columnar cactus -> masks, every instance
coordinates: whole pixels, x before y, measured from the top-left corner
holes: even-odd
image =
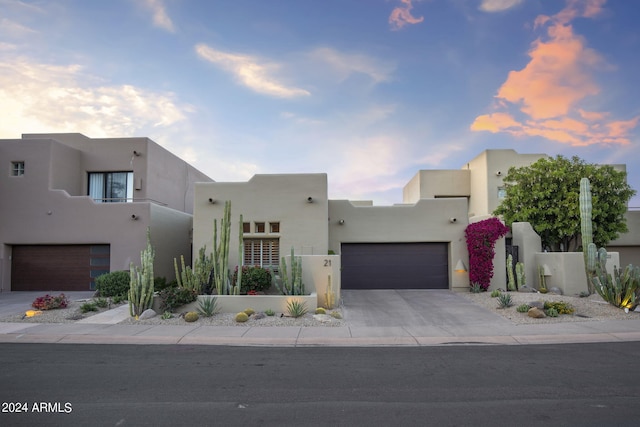
[[[281,287],[276,280],[275,284],[279,291],[284,295],[304,295],[304,285],[302,282],[302,261],[301,257],[296,257],[294,254],[294,250],[292,246],[291,251],[291,260],[290,264],[291,270],[291,275],[290,279],[287,270],[286,262],[284,257],[281,258],[280,267],[280,275],[282,283]]]
[[[592,274],[587,267],[588,261],[587,256],[588,246],[593,243],[592,214],[592,199],[590,187],[590,183],[588,178],[582,178],[580,181],[580,193],[579,200],[581,224],[581,233],[583,253],[585,264],[585,270],[587,278],[588,289],[591,294],[595,291],[594,286],[590,278]]]
[[[128,296],[130,315],[138,319],[139,315],[145,310],[151,307],[153,303],[154,285],[154,278],[153,265],[155,256],[155,252],[150,241],[150,230],[147,228],[147,245],[145,250],[141,251],[141,267],[139,268],[132,263],[130,265],[130,287]]]
[[[604,248],[600,248],[597,253],[597,257],[595,267],[596,272],[591,278],[596,291],[604,300],[617,307],[629,310],[634,310],[640,301],[640,267],[629,264],[624,270],[614,267],[614,275],[609,274],[606,269],[607,252]]]
[[[526,284],[526,280],[524,268],[524,263],[520,262],[517,262],[515,267],[516,273],[516,277],[518,289],[522,289]]]
[[[327,287],[325,293],[325,306],[327,309],[331,309],[334,307],[335,303],[335,294],[333,291],[332,286],[331,275],[328,275],[328,282]]]
[[[508,289],[511,291],[515,291],[516,287],[513,270],[513,258],[511,253],[507,257],[507,265],[508,285]]]

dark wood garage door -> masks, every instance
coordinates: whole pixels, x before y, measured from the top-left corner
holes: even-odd
[[[11,287],[12,291],[86,291],[94,289],[94,278],[109,271],[110,265],[110,245],[17,245],[12,247]]]
[[[341,248],[341,285],[343,289],[449,289],[448,243],[342,243]]]

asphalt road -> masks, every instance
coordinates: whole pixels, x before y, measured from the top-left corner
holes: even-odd
[[[638,426],[640,342],[627,343],[538,346],[454,346],[411,348],[282,348],[260,347],[84,345],[56,344],[0,344],[0,426],[41,425],[80,426],[259,426],[530,426]],[[16,413],[19,407],[27,412]]]

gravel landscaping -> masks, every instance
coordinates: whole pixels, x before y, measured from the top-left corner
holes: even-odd
[[[576,322],[611,320],[627,320],[640,319],[640,312],[631,312],[627,313],[622,309],[616,307],[604,301],[599,295],[595,294],[588,297],[569,296],[550,294],[543,294],[535,292],[508,292],[514,304],[508,308],[499,308],[497,298],[491,298],[491,292],[473,293],[469,292],[459,294],[472,302],[506,318],[516,324],[549,323]],[[527,304],[533,301],[562,301],[571,305],[576,311],[571,315],[561,315],[557,317],[546,317],[540,319],[529,317],[527,313],[516,312],[516,307],[522,304]]]

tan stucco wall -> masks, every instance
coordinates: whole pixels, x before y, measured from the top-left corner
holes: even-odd
[[[280,256],[289,254],[292,246],[297,255],[327,255],[328,228],[327,174],[275,174],[273,175],[256,175],[247,182],[234,182],[198,183],[195,187],[193,249],[193,254],[206,244],[207,252],[211,252],[213,237],[212,233],[214,218],[218,219],[218,227],[223,216],[225,200],[231,200],[231,211],[230,268],[233,269],[238,263],[238,225],[239,215],[243,214],[243,221],[252,223],[252,233],[245,234],[245,238],[280,238]],[[254,233],[253,224],[256,222],[265,222],[267,226],[266,233]],[[269,222],[280,222],[280,233],[270,234],[268,227]],[[210,198],[214,200],[215,204],[209,203]],[[312,203],[308,202],[308,197],[312,197]]]
[[[329,200],[329,249],[340,255],[341,243],[414,242],[444,242],[449,244],[449,280],[451,289],[468,288],[468,273],[459,273],[452,271],[460,258],[468,268],[468,258],[464,233],[467,223],[467,200],[463,198],[453,198],[449,199],[421,199],[414,205],[378,206],[355,206],[347,200]],[[451,218],[457,218],[455,223],[450,222]],[[341,219],[344,223],[340,224]]]
[[[518,251],[519,261],[524,263],[525,279],[527,287],[532,288],[537,288],[537,276],[538,272],[535,259],[537,253],[542,251],[541,238],[533,229],[530,223],[526,222],[514,222],[511,227],[512,233],[512,244],[518,247]]]
[[[561,289],[564,295],[578,295],[582,292],[588,292],[588,286],[585,268],[584,257],[582,253],[574,252],[554,252],[552,253],[537,253],[535,259],[536,264],[540,266],[547,266],[551,275],[546,277],[546,286],[548,290],[554,287]],[[613,273],[613,267],[619,264],[619,254],[615,252],[609,252],[606,266],[608,273]],[[536,283],[540,282],[537,279]]]
[[[403,189],[403,203],[415,203],[420,199],[424,199],[442,197],[470,197],[470,172],[467,170],[420,170],[409,182]]]

